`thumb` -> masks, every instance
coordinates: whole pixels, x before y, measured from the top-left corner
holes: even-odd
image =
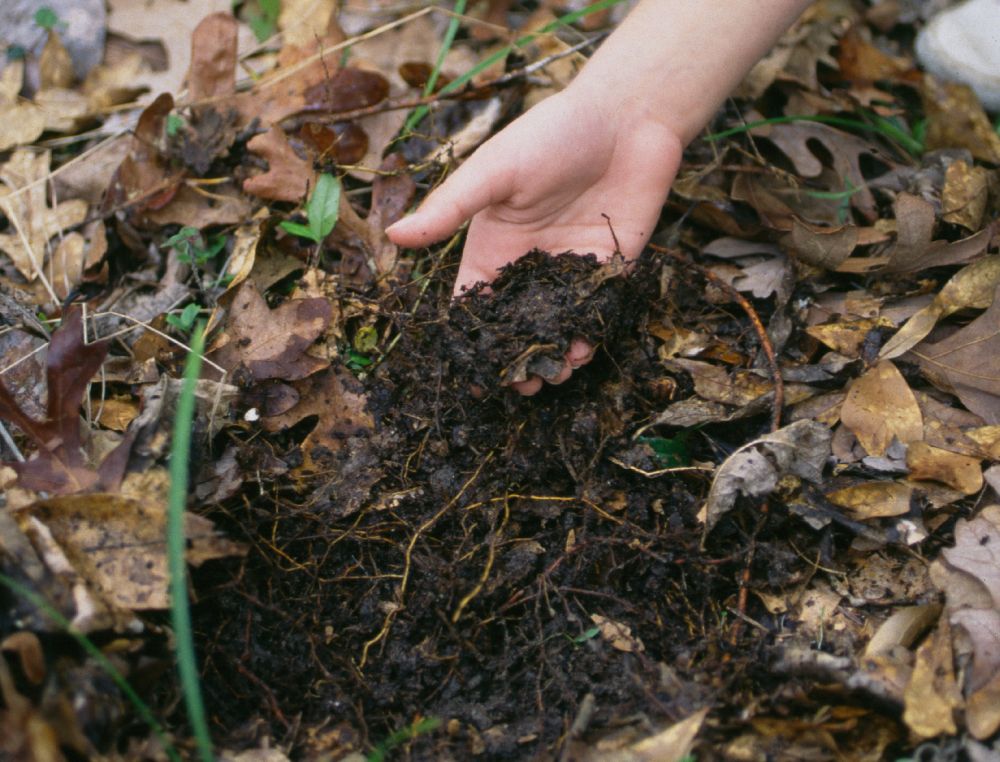
[[[501,180],[502,174],[488,156],[488,148],[484,145],[439,187],[429,195],[415,212],[388,227],[385,232],[393,243],[408,248],[421,247],[443,239],[451,235],[463,224],[484,208],[503,198],[508,184]]]

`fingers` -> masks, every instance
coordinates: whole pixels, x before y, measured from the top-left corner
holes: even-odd
[[[554,376],[543,380],[540,376],[533,375],[524,381],[512,383],[510,387],[524,396],[534,396],[542,389],[546,381],[551,385],[560,385],[570,378],[574,370],[590,362],[593,358],[595,351],[595,347],[581,337],[572,340],[570,346],[565,355],[565,361],[561,370]]]
[[[388,227],[385,231],[391,241],[400,246],[411,248],[426,246],[449,236],[477,213],[505,196],[509,191],[510,184],[502,167],[493,160],[487,144],[482,147],[440,186],[426,198],[417,211]]]

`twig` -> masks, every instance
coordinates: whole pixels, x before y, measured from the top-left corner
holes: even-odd
[[[757,334],[768,365],[774,390],[771,430],[775,431],[780,428],[782,411],[784,403],[784,387],[773,344],[768,335],[765,327],[754,307],[737,289],[710,270],[696,263],[684,253],[649,243],[649,247],[656,252],[665,254],[688,267],[693,267],[709,281],[723,290],[745,311]]]
[[[398,99],[387,99],[369,106],[343,111],[312,114],[308,108],[278,122],[287,132],[296,129],[305,122],[324,123],[348,121],[395,110],[407,110],[432,105],[441,101],[469,99],[472,94],[483,93],[521,78],[527,77],[555,61],[576,53],[598,41],[604,35],[598,35],[564,50],[559,51],[518,69],[506,73],[492,80],[457,91],[448,93],[441,91],[424,96]]]
[[[0,422],[0,437],[18,462],[25,462],[25,458],[3,423],[4,422]]]

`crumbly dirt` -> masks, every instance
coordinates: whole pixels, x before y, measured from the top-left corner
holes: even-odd
[[[196,621],[204,659],[204,684],[217,732],[235,746],[270,734],[306,759],[371,748],[425,716],[442,722],[405,742],[405,759],[576,759],[581,744],[607,736],[641,736],[708,705],[719,722],[703,733],[707,744],[738,735],[743,708],[773,706],[807,717],[822,706],[767,670],[777,620],[751,603],[752,626],[737,618],[742,583],[775,590],[810,572],[810,559],[828,558],[839,538],[810,530],[777,507],[738,511],[722,521],[703,550],[696,512],[708,486],[704,473],[694,470],[649,477],[662,463],[651,448],[631,435],[663,406],[667,383],[644,325],[664,306],[698,309],[689,283],[661,278],[665,263],[649,256],[627,271],[620,262],[600,267],[593,258],[534,252],[504,272],[488,294],[481,288],[452,304],[444,277],[418,305],[391,305],[401,340],[364,384],[376,430],[363,446],[380,463],[368,497],[357,510],[344,510],[342,495],[352,495],[349,456],[305,483],[254,485],[219,519],[253,548],[240,567],[224,563],[196,573]],[[503,385],[520,373],[547,373],[577,336],[598,346],[594,360],[565,383],[525,399]],[[692,440],[690,457],[714,458],[768,427],[766,415],[737,426],[707,426]],[[290,452],[306,431],[301,427],[284,435]],[[845,726],[844,734],[862,732],[864,720]]]

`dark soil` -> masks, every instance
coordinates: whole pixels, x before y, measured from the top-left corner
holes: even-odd
[[[419,306],[388,304],[402,338],[364,385],[377,426],[373,437],[356,439],[326,472],[305,483],[253,485],[225,515],[230,530],[253,547],[240,567],[219,565],[196,576],[198,628],[204,661],[204,684],[218,734],[235,745],[270,734],[306,758],[371,748],[422,717],[440,718],[442,726],[405,743],[410,759],[573,759],[576,740],[626,732],[642,736],[710,704],[722,724],[707,731],[708,740],[734,736],[744,706],[787,705],[807,715],[817,708],[784,677],[782,696],[768,694],[779,683],[768,674],[769,649],[783,629],[741,589],[741,579],[775,589],[806,573],[810,565],[790,549],[789,538],[809,558],[825,557],[836,537],[814,533],[776,507],[751,506],[722,521],[703,551],[697,513],[708,482],[698,470],[647,478],[643,473],[663,466],[652,449],[631,435],[666,403],[664,389],[672,389],[644,327],[651,314],[702,309],[689,282],[661,288],[662,261],[646,257],[630,274],[618,263],[600,268],[593,258],[534,252],[504,272],[487,295],[478,289],[452,305],[444,278]],[[525,399],[502,385],[520,373],[549,373],[578,335],[599,347],[595,360],[565,383]],[[768,426],[765,416],[741,426],[705,427],[691,443],[691,456],[715,460]],[[368,498],[346,507],[361,462],[378,464]],[[596,628],[595,615],[629,628],[618,649]],[[306,430],[288,432],[287,451],[270,454],[290,458]],[[743,607],[757,625],[751,627],[732,613]]]

